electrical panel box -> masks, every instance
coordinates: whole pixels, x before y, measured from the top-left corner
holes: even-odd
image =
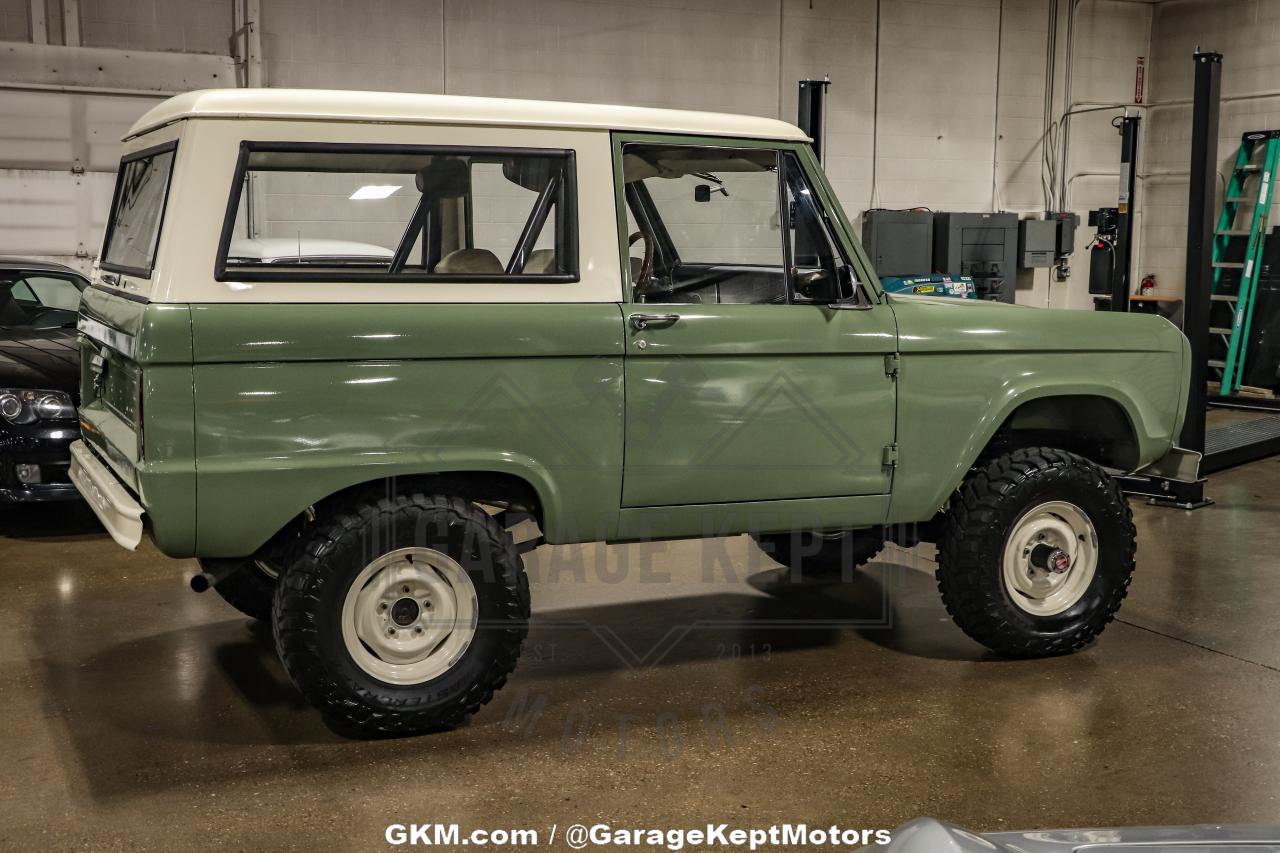
[[[1068,212],[1051,212],[1046,215],[1046,220],[1055,222],[1057,231],[1056,236],[1056,259],[1061,260],[1072,255],[1075,249],[1075,233],[1080,221],[1079,214]]]
[[[927,211],[869,210],[864,213],[862,229],[863,244],[879,277],[925,275],[933,272],[934,214]]]
[[[1049,267],[1054,266],[1058,244],[1058,223],[1051,220],[1035,220],[1030,219],[1018,221],[1018,243],[1019,265],[1024,268]]]
[[[933,263],[935,271],[955,276],[972,276],[980,299],[1014,303],[1018,244],[1018,217],[1012,213],[935,213],[934,218],[934,244]]]

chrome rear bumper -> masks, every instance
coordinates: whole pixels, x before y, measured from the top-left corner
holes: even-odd
[[[111,471],[104,465],[81,439],[70,444],[71,459],[69,477],[112,537],[118,544],[129,550],[135,550],[141,540],[143,532],[143,508]]]

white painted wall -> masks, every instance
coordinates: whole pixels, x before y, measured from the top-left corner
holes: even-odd
[[[178,51],[188,53],[227,54],[232,25],[232,4],[226,0],[79,0],[81,38],[84,45],[134,50]]]
[[[1161,291],[1180,296],[1184,288],[1188,186],[1186,172],[1189,166],[1193,69],[1192,55],[1197,46],[1223,53],[1218,151],[1219,190],[1214,207],[1221,209],[1223,183],[1228,179],[1244,131],[1280,128],[1280,0],[1169,0],[1156,8],[1152,34],[1153,53],[1152,76],[1154,103],[1147,120],[1145,218],[1143,224],[1142,271],[1156,273]],[[1280,224],[1272,207],[1272,225]]]
[[[61,2],[40,0],[45,9],[45,43],[32,44],[31,0],[0,0],[0,62],[0,194],[0,253],[53,259],[86,270],[99,250],[118,163],[121,136],[138,117],[170,93],[201,86],[234,85],[234,74],[228,54],[232,24],[232,6],[228,0],[79,0],[80,47],[65,45]]]
[[[0,0],[0,40],[13,41],[24,41],[29,38],[30,16],[30,9],[29,0]]]
[[[1149,61],[1152,5],[1125,0],[1082,0],[1077,13],[1070,92],[1064,93],[1060,112],[1106,105],[1133,104],[1137,59],[1140,55]],[[1068,117],[1065,208],[1080,215],[1072,277],[1067,283],[1049,282],[1049,303],[1051,307],[1092,308],[1093,302],[1088,290],[1089,247],[1094,230],[1087,226],[1087,212],[1092,209],[1117,206],[1120,189],[1120,134],[1111,124],[1124,110],[1115,109],[1081,113]],[[1143,187],[1138,188],[1136,231],[1140,234],[1141,220],[1145,215]],[[1139,237],[1133,251],[1139,256],[1143,250]],[[1142,271],[1132,283],[1136,287]]]
[[[264,51],[269,85],[328,86],[610,102],[795,117],[797,79],[831,75],[825,162],[834,186],[852,217],[874,206],[1038,213],[1045,209],[1040,169],[1049,0],[674,0],[658,6],[636,0],[437,0],[407,6],[394,0],[293,2],[263,0]],[[1132,98],[1135,58],[1148,53],[1150,6],[1116,0],[1081,0],[1076,15],[1074,101],[1115,102]],[[1068,173],[1118,171],[1119,141],[1107,114],[1073,122]],[[1077,258],[1076,275],[1066,284],[1050,284],[1047,270],[1023,276],[1018,299],[1032,304],[1089,307],[1084,258]],[[1114,204],[1119,180],[1080,176],[1071,185],[1074,211]]]
[[[0,125],[0,253],[48,258],[87,270],[92,256],[97,254],[109,208],[119,156],[119,139],[137,117],[162,99],[153,98],[53,92],[0,90],[0,114],[6,117]]]
[[[395,90],[616,102],[794,117],[797,79],[831,75],[826,161],[835,188],[852,217],[873,206],[1037,213],[1045,208],[1041,177],[1045,67],[1050,0],[667,0],[659,5],[643,0],[261,0],[262,47],[267,85]],[[83,43],[132,50],[229,51],[231,0],[80,0]],[[1152,7],[1126,0],[1079,0],[1072,100],[1109,101],[1131,98],[1135,57],[1147,53]],[[1069,173],[1117,170],[1119,140],[1102,115],[1073,121]],[[1087,305],[1084,258],[1076,258],[1076,274],[1066,285],[1050,284],[1047,270],[1024,276],[1018,299],[1039,305]],[[1071,185],[1072,208],[1079,211],[1115,202],[1117,179],[1080,176]],[[27,0],[0,0],[0,36],[29,28]],[[1067,89],[1060,82],[1057,107],[1063,109]],[[1065,12],[1056,23],[1062,48]]]

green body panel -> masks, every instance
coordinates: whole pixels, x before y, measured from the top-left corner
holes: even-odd
[[[140,498],[158,546],[172,556],[233,557],[251,554],[304,509],[343,489],[392,476],[466,472],[506,473],[531,485],[542,503],[544,536],[550,543],[711,536],[750,531],[854,527],[927,520],[946,502],[1001,424],[1024,402],[1054,395],[1095,396],[1115,402],[1133,429],[1138,468],[1166,453],[1180,427],[1186,404],[1187,343],[1177,330],[1157,317],[1032,309],[968,301],[886,296],[808,146],[794,143],[614,133],[615,174],[623,141],[636,140],[775,147],[797,151],[872,304],[857,310],[814,305],[578,304],[242,304],[146,305],[96,290],[86,292],[82,314],[128,336],[129,354],[86,339],[82,345],[85,435]],[[633,312],[679,314],[677,322],[635,330],[625,319]],[[88,362],[95,354],[110,361],[100,400]],[[626,221],[620,215],[618,248],[627,274]]]
[[[894,382],[886,373],[885,357],[896,349],[896,332],[892,313],[881,305],[868,310],[844,310],[815,305],[650,304],[631,306],[631,312],[655,312],[680,317],[674,324],[655,324],[639,331],[628,326],[630,343],[626,355],[627,419],[623,507],[636,507],[883,494],[889,493],[891,469],[884,465],[884,448],[895,440]]]
[[[1001,424],[1019,405],[1041,397],[1079,395],[1103,397],[1120,405],[1133,428],[1141,467],[1166,454],[1180,429],[1186,401],[1187,342],[1182,333],[1162,318],[1146,315],[1040,309],[989,302],[892,295],[887,298],[898,320],[901,352],[898,437],[899,455],[889,520],[895,522],[924,521],[942,507]]]
[[[186,305],[151,305],[124,299],[93,288],[86,290],[81,305],[81,316],[108,326],[131,344],[132,358],[123,347],[112,347],[81,335],[81,433],[147,507],[151,533],[161,551],[175,555],[195,554],[196,498],[191,321]],[[95,355],[107,360],[102,382],[96,386],[90,362]],[[145,427],[140,436],[138,426],[140,413]]]
[[[386,477],[439,472],[486,471],[518,476],[536,489],[544,510],[548,542],[612,539],[616,528],[622,472],[622,321],[618,305],[610,304],[194,306],[196,436],[199,464],[198,553],[202,556],[237,556],[250,553],[309,505],[344,488]]]
[[[879,525],[885,517],[890,501],[890,495],[856,496],[672,506],[625,508],[621,511],[617,539],[634,541],[670,538],[704,538],[749,533],[869,526]]]
[[[1094,395],[1116,401],[1133,425],[1142,465],[1162,455],[1173,442],[1185,405],[1185,338],[1160,318],[1022,308],[986,303],[895,296],[864,311],[814,306],[651,306],[688,312],[675,325],[634,332],[624,318],[639,305],[247,305],[141,306],[105,311],[93,295],[87,315],[136,330],[146,426],[142,459],[127,453],[132,426],[86,389],[86,434],[140,494],[159,548],[173,556],[237,556],[251,553],[307,506],[350,486],[394,475],[468,471],[502,472],[522,478],[539,493],[549,542],[694,536],[755,530],[852,526],[927,520],[941,507],[1001,423],[1022,403],[1045,395]],[[625,471],[644,503],[624,507],[624,428],[665,440],[649,446],[637,436]],[[901,355],[896,379],[886,375],[885,357],[896,343]],[[897,441],[897,468],[881,465],[883,444]],[[716,472],[717,448],[742,468]],[[751,420],[751,399],[779,402]],[[633,382],[624,395],[624,362]],[[742,441],[718,441],[727,429]]]

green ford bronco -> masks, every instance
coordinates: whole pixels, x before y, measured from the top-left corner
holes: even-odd
[[[802,132],[778,120],[651,109],[357,92],[237,90],[186,93],[154,108],[129,131],[99,263],[81,309],[82,440],[73,445],[72,477],[117,543],[134,549],[145,532],[167,556],[201,560],[193,587],[212,587],[247,615],[272,621],[281,661],[297,688],[341,730],[360,735],[406,734],[455,726],[489,700],[514,668],[527,632],[531,601],[520,554],[539,544],[750,535],[780,563],[813,572],[839,572],[871,559],[886,541],[938,543],[938,583],[947,609],[967,634],[1004,656],[1069,653],[1093,641],[1121,606],[1134,566],[1135,528],[1114,474],[1169,464],[1186,405],[1187,341],[1159,317],[1040,310],[992,303],[885,295]],[[517,544],[508,530],[530,518],[542,535]]]

